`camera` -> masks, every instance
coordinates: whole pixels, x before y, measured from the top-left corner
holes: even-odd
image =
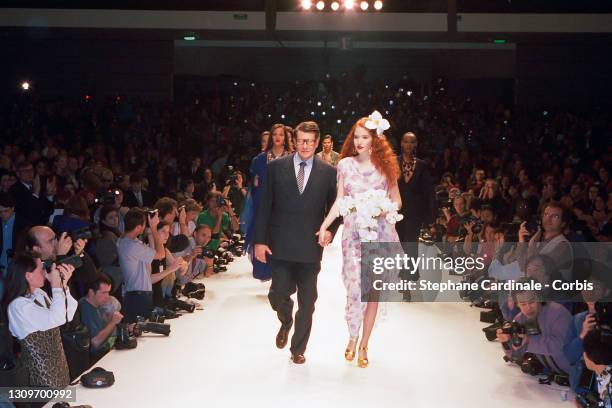
[[[142,316],[137,316],[137,322],[135,327],[141,332],[147,333],[147,332],[159,334],[166,336],[170,334],[170,324],[152,322],[148,321]]]
[[[205,284],[189,282],[182,288],[181,293],[185,296],[201,300],[205,297]]]
[[[532,336],[541,334],[540,329],[536,320],[528,320],[522,325],[516,321],[508,322],[504,323],[501,328],[503,334],[511,335],[511,342],[513,346],[518,347],[522,346],[523,339],[518,335],[528,335]]]
[[[115,343],[115,348],[119,350],[126,349],[132,349],[137,347],[137,340],[134,336],[129,333],[129,327],[127,323],[120,323],[116,326],[117,330],[117,335]]]
[[[116,201],[115,202],[116,196],[120,195],[120,191],[117,189],[108,189],[100,194],[95,200],[95,204],[100,205],[115,205]]]
[[[196,259],[202,259],[207,258],[214,259],[215,255],[215,251],[204,247],[202,247],[202,253],[196,257],[198,258]]]
[[[544,365],[540,362],[536,356],[530,353],[525,353],[522,361],[520,364],[521,371],[526,374],[534,376],[543,374],[545,371]]]
[[[518,242],[518,238],[521,222],[513,222],[511,223],[502,223],[501,226],[506,242]],[[529,240],[537,231],[539,224],[535,218],[526,222],[525,227],[529,234],[524,239]]]
[[[83,265],[82,257],[79,255],[74,255],[72,256],[63,258],[59,258],[55,260],[49,259],[43,261],[43,266],[48,272],[54,262],[57,266],[62,264],[67,265],[72,265],[76,269]]]
[[[218,196],[216,200],[217,207],[222,207],[226,206],[227,202],[224,197],[220,196]]]
[[[87,240],[93,239],[96,235],[92,229],[88,226],[84,227],[82,227],[69,232],[69,235],[73,242],[75,242],[80,239]]]
[[[480,234],[482,230],[484,225],[482,221],[478,217],[471,215],[464,217],[460,219],[459,237],[463,237],[467,236],[467,230],[465,224],[473,222],[472,231],[474,235]]]

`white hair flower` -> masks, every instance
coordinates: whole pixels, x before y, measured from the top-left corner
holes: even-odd
[[[384,119],[380,113],[376,109],[373,113],[368,116],[368,119],[365,124],[366,129],[375,130],[378,136],[382,136],[384,131],[390,128],[390,124],[389,124],[388,120]]]

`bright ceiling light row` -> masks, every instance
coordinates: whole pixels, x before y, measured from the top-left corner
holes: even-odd
[[[346,10],[351,10],[355,9],[358,3],[359,8],[363,11],[367,11],[371,4],[367,1],[361,1],[357,2],[354,0],[344,0],[342,3],[343,8]],[[313,6],[313,0],[301,0],[301,8],[304,10],[310,10]],[[315,2],[314,6],[317,10],[322,11],[326,8],[327,5],[325,1],[320,0]],[[341,7],[340,1],[331,1],[330,8],[334,11],[338,11]],[[376,10],[381,10],[383,7],[383,2],[380,0],[375,0],[372,7]]]

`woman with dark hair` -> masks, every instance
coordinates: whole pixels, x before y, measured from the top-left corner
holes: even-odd
[[[255,217],[260,203],[262,188],[265,178],[268,163],[277,158],[291,154],[290,134],[287,130],[285,125],[281,124],[274,124],[271,129],[266,150],[256,156],[252,161],[250,171],[252,182],[247,197],[243,212],[241,214],[241,224],[246,235],[245,242],[246,250],[253,265],[253,277],[262,281],[266,281],[271,279],[271,272],[268,265],[260,262],[253,256],[254,245],[253,241],[256,221]]]
[[[397,158],[390,144],[382,133],[385,121],[376,112],[369,117],[361,118],[354,124],[343,145],[337,169],[337,198],[319,230],[319,244],[323,246],[325,233],[334,220],[340,215],[341,200],[371,190],[384,190],[388,198],[400,209],[402,201],[397,181],[401,174]],[[345,353],[345,360],[353,361],[361,330],[362,335],[358,351],[358,366],[362,368],[368,367],[367,348],[378,310],[378,300],[376,294],[367,289],[369,284],[361,281],[361,240],[368,239],[360,235],[359,218],[362,216],[355,211],[346,215],[343,220],[342,249],[343,259],[342,276],[347,293],[345,315],[350,338]],[[377,222],[376,237],[373,242],[396,243],[400,240],[393,224],[384,217],[380,217]],[[362,302],[364,295],[369,301]]]
[[[69,265],[53,265],[47,273],[38,254],[26,252],[27,253],[17,253],[8,270],[9,282],[6,304],[10,331],[21,343],[23,361],[29,370],[30,385],[57,388],[65,388],[70,382],[68,365],[63,349],[59,326],[72,320],[77,308],[77,302],[68,291],[68,283],[75,268]],[[45,280],[49,281],[53,293],[50,299],[41,288],[45,285]]]
[[[101,207],[100,213],[99,230],[100,236],[96,241],[96,258],[104,273],[109,276],[112,280],[113,293],[118,293],[123,281],[123,277],[119,265],[117,245],[117,241],[121,234],[119,230],[119,210],[111,205]]]

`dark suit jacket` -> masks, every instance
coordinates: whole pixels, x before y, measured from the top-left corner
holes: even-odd
[[[15,218],[13,226],[12,237],[12,249],[16,251],[16,249],[20,242],[20,237],[30,228],[31,224],[22,216],[16,213],[15,214]],[[3,236],[2,230],[0,227],[0,254],[5,251],[5,244],[3,241],[4,237]],[[0,223],[1,228],[2,223]]]
[[[273,259],[306,263],[315,263],[321,261],[323,249],[318,243],[318,239],[315,235],[336,198],[336,169],[315,156],[309,178],[302,195],[299,194],[293,160],[294,155],[288,155],[272,161],[268,164],[266,180],[263,186],[263,190],[255,224],[254,244],[266,244],[271,248]],[[339,225],[338,219],[329,230],[335,232]]]
[[[434,222],[437,214],[437,207],[433,182],[426,162],[417,158],[413,175],[407,184],[402,174],[398,182],[398,186],[402,201],[402,206],[400,213],[404,216],[403,220],[397,223],[396,227],[401,241],[410,241],[414,242],[418,236],[418,231],[422,224],[428,225]]]
[[[49,218],[53,211],[54,206],[52,202],[48,200],[45,196],[35,197],[31,191],[21,182],[19,180],[8,190],[15,200],[15,212],[26,219],[31,225],[47,225]]]
[[[123,205],[130,208],[137,207],[141,207],[135,195],[132,190],[128,190],[124,192],[124,200]],[[146,190],[142,190],[141,195],[142,193],[143,207],[152,208],[154,204],[153,197],[151,193]]]

